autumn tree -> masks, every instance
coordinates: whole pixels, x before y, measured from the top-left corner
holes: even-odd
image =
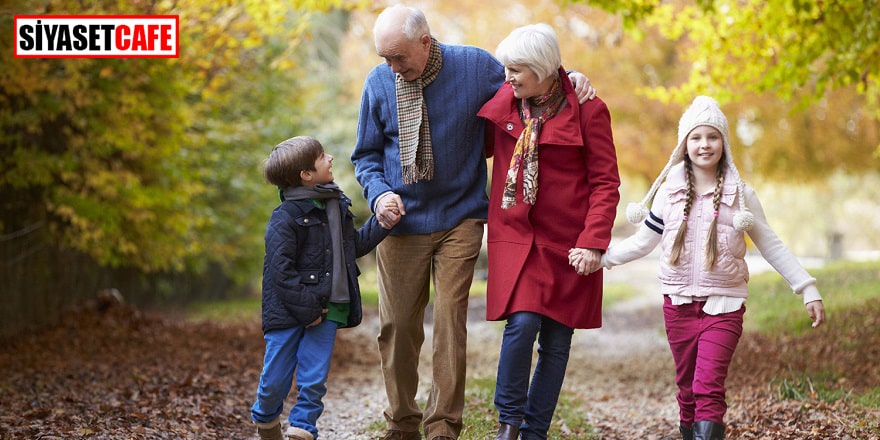
[[[220,268],[220,276],[243,282],[252,280],[262,262],[262,233],[269,210],[277,203],[277,192],[263,182],[259,166],[275,143],[295,134],[308,107],[302,98],[301,47],[310,43],[312,22],[330,9],[356,6],[338,1],[262,1],[222,2],[183,0],[174,2],[78,1],[55,0],[35,2],[17,0],[0,5],[0,32],[12,36],[14,15],[62,14],[101,15],[144,14],[178,15],[180,19],[180,57],[176,59],[14,59],[11,38],[0,39],[0,133],[0,245],[4,245],[3,294],[21,301],[8,301],[11,318],[34,293],[47,298],[70,297],[62,291],[83,286],[34,285],[32,281],[59,279],[59,273],[97,270],[86,262],[57,260],[59,252],[76,252],[104,269],[122,268],[148,274],[203,273],[210,267]],[[74,299],[52,300],[49,314]],[[36,234],[25,247],[9,245]],[[29,254],[46,256],[40,260],[28,260]],[[167,288],[173,294],[185,285]]]
[[[693,63],[688,81],[680,86],[657,89],[658,97],[681,100],[691,96],[697,91],[709,91],[718,96],[730,98],[733,90],[742,89],[754,92],[772,91],[785,98],[799,98],[806,104],[817,101],[826,91],[853,84],[860,94],[865,96],[874,116],[880,116],[880,72],[880,43],[877,38],[880,31],[880,4],[875,0],[837,0],[833,1],[799,0],[743,1],[700,0],[693,4],[689,2],[662,2],[655,0],[598,0],[589,3],[620,15],[628,28],[636,32],[641,23],[657,26],[667,38],[674,40],[685,38],[692,44],[683,51],[683,59]]]
[[[878,145],[878,122],[880,118],[880,5],[877,0],[843,0],[829,1],[807,0],[733,1],[703,0],[696,2],[662,2],[654,0],[601,0],[591,2],[620,16],[632,36],[642,37],[646,28],[656,28],[665,38],[678,43],[680,65],[687,66],[687,76],[682,81],[651,86],[642,90],[645,96],[664,102],[686,103],[697,94],[711,94],[723,102],[758,99],[769,94],[782,100],[775,107],[787,106],[795,110],[820,109],[812,115],[819,124],[844,126],[842,141],[857,144],[869,139]],[[842,167],[856,170],[877,170],[877,162],[862,154],[838,155],[846,159]],[[828,122],[820,115],[844,116]],[[805,146],[801,152],[813,151],[813,146]]]
[[[468,5],[468,14],[458,14],[466,2],[454,0],[425,6],[432,29],[441,41],[477,45],[491,51],[512,28],[541,21],[552,25],[559,36],[565,68],[577,69],[589,76],[610,109],[623,184],[624,200],[638,199],[665,164],[676,140],[678,118],[696,94],[716,95],[729,119],[737,165],[751,184],[782,188],[786,185],[809,185],[809,202],[798,205],[818,221],[789,228],[785,235],[799,237],[798,243],[814,255],[824,253],[824,237],[838,235],[840,231],[859,235],[864,243],[877,243],[878,237],[852,228],[872,212],[863,210],[856,216],[843,214],[845,205],[873,199],[867,191],[848,191],[840,188],[869,188],[880,166],[873,150],[880,142],[880,123],[872,100],[877,94],[875,75],[878,59],[875,42],[877,9],[868,3],[766,2],[662,2],[650,0],[565,1],[539,0],[528,3],[488,0]],[[866,79],[858,84],[846,80],[825,64],[839,58]],[[810,23],[803,14],[792,18],[791,10],[802,10],[829,16]],[[815,57],[813,61],[794,50],[801,40],[812,46],[803,50]],[[852,24],[855,31],[838,39],[832,35]],[[762,47],[773,47],[774,57],[748,55],[771,53]],[[840,175],[851,176],[852,182],[840,184]],[[836,8],[846,8],[847,15],[839,16]]]

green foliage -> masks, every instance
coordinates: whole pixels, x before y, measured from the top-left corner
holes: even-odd
[[[858,1],[849,0],[825,1],[780,0],[736,2],[705,0],[692,4],[637,0],[591,2],[623,16],[625,25],[631,28],[641,21],[657,26],[669,38],[675,40],[686,38],[692,45],[683,52],[685,58],[693,63],[689,80],[679,87],[659,87],[655,91],[657,97],[685,102],[698,93],[710,93],[721,98],[730,98],[744,90],[756,92],[772,91],[785,98],[799,97],[805,103],[812,103],[825,96],[826,92],[842,86],[856,85],[860,93],[868,98],[873,110],[877,113],[877,98],[880,94],[880,38],[880,9],[876,0]]]
[[[642,137],[624,132],[620,140],[640,151],[621,151],[621,166],[626,171],[642,174],[650,181],[659,169],[643,165],[656,157],[662,165],[664,158],[641,144],[655,146],[652,129],[665,112],[677,113],[698,94],[710,94],[721,102],[730,121],[731,133],[740,138],[733,150],[748,177],[751,167],[772,178],[800,182],[816,179],[835,169],[858,173],[880,169],[880,136],[880,8],[877,0],[857,1],[784,0],[731,2],[716,0],[663,2],[652,0],[605,0],[588,3],[618,15],[629,36],[638,41],[641,51],[623,57],[646,77],[625,89],[652,100],[641,104],[652,118],[643,118],[634,127],[642,132]],[[629,81],[632,76],[618,74],[598,83],[601,91],[605,82]],[[599,69],[621,70],[617,63],[603,63]],[[609,95],[602,95],[611,101],[611,111],[624,109]],[[761,147],[743,152],[737,146],[753,144]],[[669,145],[674,137],[666,136],[660,145]],[[671,41],[672,51],[658,50]],[[629,52],[626,41],[617,51]],[[659,110],[658,102],[668,106]],[[562,3],[586,3],[582,0]],[[647,157],[651,160],[628,160]]]
[[[475,440],[493,438],[497,431],[497,411],[494,406],[495,378],[478,378],[468,377],[467,382],[464,416],[464,426],[460,438],[464,440]],[[564,390],[562,391],[547,438],[560,439],[586,439],[595,438],[593,427],[587,422],[588,418],[583,411],[583,404]]]
[[[857,397],[856,400],[861,404],[865,406],[877,409],[880,409],[880,387],[877,387],[862,395]]]
[[[747,311],[744,325],[746,330],[769,334],[785,333],[790,334],[801,334],[811,329],[811,322],[803,304],[803,299],[793,294],[784,279],[776,272],[768,272],[752,277],[749,283],[749,297],[746,303]],[[821,269],[809,271],[815,278],[822,294],[827,316],[833,320],[835,314],[850,309],[859,307],[877,296],[880,291],[880,261],[872,262],[844,262],[831,264]]]
[[[774,379],[771,384],[776,390],[777,398],[781,400],[819,400],[830,403],[849,397],[848,392],[838,388],[833,388],[826,385],[826,381],[815,381],[809,376],[803,373],[797,374],[790,370],[786,377]]]
[[[622,19],[625,26],[630,29],[638,35],[643,36],[637,28],[638,24],[647,17],[651,16],[661,3],[656,0],[591,0],[589,3],[606,11],[619,15]],[[559,2],[564,4],[587,2],[584,0],[566,0]]]
[[[820,401],[827,403],[833,403],[841,401],[849,401],[854,402],[866,408],[880,409],[880,388],[875,388],[863,394],[853,395],[852,391],[847,389],[844,384],[837,385],[834,381],[827,378],[819,378],[815,379],[804,373],[796,373],[790,370],[786,376],[779,378],[774,378],[769,385],[774,389],[777,400],[795,400],[807,402]]]

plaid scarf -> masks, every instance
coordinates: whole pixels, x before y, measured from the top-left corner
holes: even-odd
[[[517,176],[520,168],[524,166],[523,175],[523,199],[525,203],[534,205],[538,188],[538,140],[543,124],[557,114],[565,101],[563,92],[558,78],[546,94],[536,97],[522,99],[519,106],[520,116],[525,126],[515,146],[506,178],[502,199],[502,208],[507,209],[516,205]],[[530,107],[538,107],[537,106],[548,105],[539,117],[531,117]]]
[[[409,184],[424,180],[431,180],[433,176],[433,156],[428,117],[427,108],[423,98],[423,88],[430,84],[437,76],[442,66],[442,58],[439,43],[435,38],[431,37],[431,47],[424,71],[420,77],[413,81],[405,81],[398,73],[396,83],[397,105],[399,129],[399,143],[401,166],[404,184]]]

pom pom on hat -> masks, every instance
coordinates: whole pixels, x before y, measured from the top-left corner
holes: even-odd
[[[627,205],[626,215],[629,222],[633,224],[638,224],[645,220],[648,214],[648,210],[644,204],[632,202]]]
[[[745,197],[744,184],[736,171],[738,180],[737,189],[739,210],[733,214],[732,222],[735,229],[740,232],[744,232],[750,230],[755,222],[754,214],[747,209],[745,201]]]
[[[749,211],[745,209],[739,209],[733,216],[733,223],[734,227],[737,231],[742,232],[750,230],[754,223],[754,215]]]

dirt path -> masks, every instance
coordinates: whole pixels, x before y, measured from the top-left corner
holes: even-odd
[[[598,439],[645,440],[677,439],[678,408],[675,400],[674,369],[665,336],[660,308],[662,299],[657,293],[657,255],[653,255],[606,272],[605,281],[607,286],[623,282],[639,292],[633,299],[608,306],[603,312],[603,326],[600,330],[576,330],[563,392],[568,398],[581,403],[589,421],[595,428]],[[849,339],[878,339],[870,330],[859,330],[855,334],[843,325],[847,319],[842,317],[819,333],[799,338],[770,339],[752,333],[745,336],[734,360],[729,381],[727,422],[729,439],[878,439],[877,412],[840,401],[828,404],[813,397],[807,400],[778,400],[773,381],[794,371],[811,371],[814,378],[823,368],[853,372],[851,378],[864,377],[860,386],[870,388],[876,373],[870,373],[872,353],[856,354],[848,353],[839,341]],[[357,348],[358,353],[338,353],[341,365],[360,364],[360,368],[339,368],[326,400],[327,408],[321,422],[322,434],[331,439],[368,439],[371,423],[373,429],[384,424],[381,415],[386,403],[375,348],[378,325],[374,316],[368,316],[358,329],[339,333],[344,345]],[[472,297],[469,308],[468,377],[494,379],[503,325],[484,321],[485,298]],[[425,395],[429,386],[430,325],[420,363],[423,380],[419,398]],[[752,274],[771,269],[759,255],[747,258]],[[873,312],[867,310],[851,320],[877,322]],[[846,366],[835,365],[836,359]]]
[[[603,328],[595,330],[579,330],[575,332],[569,365],[563,392],[573,399],[582,402],[591,422],[605,438],[636,438],[615,436],[623,424],[628,437],[634,432],[633,421],[638,419],[638,438],[659,439],[673,434],[677,411],[671,379],[672,365],[659,312],[659,299],[656,295],[656,261],[649,258],[606,272],[606,283],[628,283],[639,291],[639,296],[604,310]],[[369,362],[361,369],[342,369],[330,380],[343,386],[332,386],[326,398],[326,411],[321,420],[321,428],[331,439],[366,439],[363,428],[380,420],[386,402],[375,353],[361,353]],[[469,305],[468,378],[495,378],[503,324],[485,321],[485,297],[472,297]],[[360,328],[340,332],[340,338],[366,350],[374,350],[378,326],[374,316],[367,316]],[[420,363],[423,380],[419,398],[424,396],[429,386],[430,362],[430,326],[426,326],[426,342]],[[351,408],[351,402],[357,402],[357,408]]]
[[[125,439],[255,439],[249,412],[259,376],[264,346],[257,313],[252,321],[236,323],[195,322],[168,315],[144,313],[125,307],[100,310],[86,306],[59,319],[59,325],[0,342],[0,439],[55,439],[78,438]],[[747,335],[741,342],[731,369],[728,396],[730,407],[726,418],[729,439],[879,439],[880,413],[848,398],[825,401],[812,390],[821,387],[858,395],[876,389],[880,374],[876,367],[880,354],[880,303],[879,299],[833,317],[821,330],[804,335]],[[606,285],[625,282],[641,292],[631,300],[605,308],[603,329],[576,332],[563,393],[566,398],[579,404],[601,439],[671,439],[677,436],[677,409],[671,360],[663,333],[655,275],[656,263],[649,258],[607,272]],[[376,346],[377,310],[369,309],[361,326],[339,332],[324,415],[319,422],[322,440],[367,440],[384,425],[382,414],[386,402]],[[469,309],[468,375],[470,379],[494,379],[503,324],[484,322],[484,298],[473,297]],[[430,342],[426,344],[420,361],[423,398],[428,387]],[[795,399],[779,399],[778,377],[791,378],[789,389],[804,394]],[[761,271],[761,264],[750,264],[754,272]]]

